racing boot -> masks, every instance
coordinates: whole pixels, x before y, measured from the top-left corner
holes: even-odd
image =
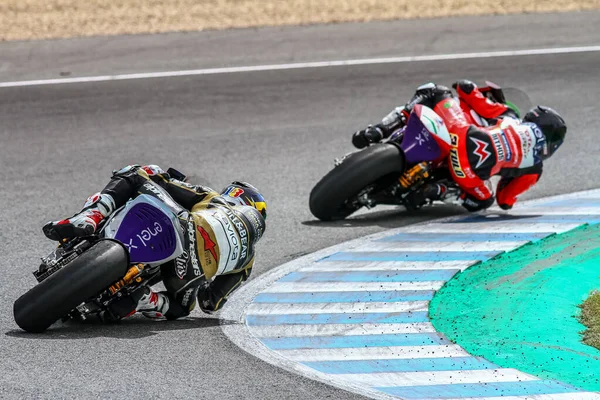
[[[145,317],[153,319],[158,319],[164,317],[169,309],[169,298],[165,294],[156,292],[147,287],[144,289],[144,293],[138,303],[136,308],[136,312],[142,313]]]
[[[42,229],[45,236],[52,240],[60,241],[63,239],[90,235],[95,232],[99,223],[113,212],[115,208],[115,200],[108,194],[96,193],[88,198],[82,210],[77,214],[69,218],[58,221],[50,222],[44,225]]]

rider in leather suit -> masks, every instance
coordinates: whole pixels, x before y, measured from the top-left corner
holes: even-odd
[[[431,83],[419,87],[413,97],[405,106],[396,108],[378,124],[353,134],[352,141],[356,148],[362,148],[386,138],[405,124],[414,106],[421,104],[433,109],[444,121],[451,135],[452,145],[448,163],[452,178],[459,187],[462,205],[469,211],[477,211],[490,207],[494,201],[494,192],[489,178],[496,175],[500,175],[495,197],[499,206],[506,210],[512,208],[519,196],[535,184],[541,176],[543,161],[552,155],[563,142],[567,128],[561,116],[549,107],[539,106],[531,110],[519,121],[515,112],[503,103],[489,100],[472,81],[460,80],[452,86],[459,93],[456,99],[449,88]],[[428,183],[410,199],[417,209],[429,200],[443,200],[449,193],[447,185]],[[418,179],[419,171],[410,171],[404,178],[408,180]],[[492,91],[498,88],[485,88]]]
[[[68,219],[47,223],[43,228],[44,234],[50,239],[59,241],[63,239],[93,234],[100,222],[138,194],[147,194],[157,197],[173,210],[178,217],[184,234],[184,253],[177,258],[160,266],[166,292],[156,292],[147,287],[113,304],[106,319],[113,320],[128,316],[138,311],[151,318],[165,317],[170,320],[186,316],[194,309],[197,300],[202,311],[211,313],[221,308],[230,294],[248,279],[254,262],[255,246],[265,231],[266,203],[261,194],[251,185],[241,182],[233,182],[220,194],[207,187],[191,185],[170,175],[185,178],[175,170],[169,169],[170,174],[155,165],[141,167],[133,164],[115,172],[110,181],[102,191],[90,197],[81,212]]]

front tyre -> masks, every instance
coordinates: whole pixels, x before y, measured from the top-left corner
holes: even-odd
[[[405,170],[405,156],[399,148],[391,144],[375,144],[362,151],[351,154],[339,165],[332,170],[319,181],[310,193],[309,206],[312,214],[320,220],[327,221],[344,219],[362,206],[349,203],[363,190],[378,181],[382,178],[394,173],[400,174]]]
[[[15,321],[20,328],[28,332],[37,333],[43,332],[55,322],[65,316],[82,303],[100,293],[125,275],[129,267],[129,254],[120,243],[113,240],[105,239],[99,241],[78,257],[61,269],[34,287],[15,301],[13,309]]]

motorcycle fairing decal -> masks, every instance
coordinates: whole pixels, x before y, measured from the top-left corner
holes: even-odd
[[[114,216],[107,224],[104,230],[105,237],[113,238],[121,242],[130,253],[130,259],[132,263],[142,263],[158,265],[180,256],[183,252],[180,235],[177,229],[178,223],[176,216],[166,205],[149,195],[140,195],[128,203],[119,211]]]
[[[475,142],[476,148],[471,152],[477,156],[478,156],[478,160],[475,168],[478,169],[482,166],[485,161],[490,157],[492,153],[487,149],[488,144],[485,142],[475,138],[471,137],[470,139],[474,144]]]
[[[203,246],[203,250],[206,252],[208,251],[213,257],[214,259],[218,261],[218,256],[215,250],[217,243],[212,240],[209,234],[203,227],[199,226],[198,225],[197,229],[201,236],[204,242]]]

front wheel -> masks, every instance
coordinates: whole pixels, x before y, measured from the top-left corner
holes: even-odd
[[[377,182],[382,178],[395,173],[399,175],[404,171],[405,165],[404,155],[400,149],[391,144],[375,144],[362,151],[352,154],[320,180],[310,193],[309,206],[313,215],[321,220],[326,221],[344,219],[362,206],[351,202],[359,193]]]
[[[129,254],[121,244],[113,240],[104,239],[99,241],[78,257],[61,269],[34,287],[15,301],[13,309],[15,321],[19,327],[28,332],[37,333],[43,332],[55,322],[65,316],[82,303],[100,293],[125,275],[129,266]]]

